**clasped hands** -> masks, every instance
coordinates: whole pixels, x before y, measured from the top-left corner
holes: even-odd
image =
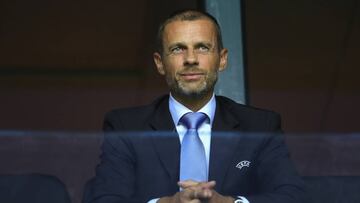
[[[233,203],[234,199],[231,197],[227,196],[223,196],[215,191],[214,188],[216,184],[216,182],[215,181],[203,182],[198,182],[191,180],[188,180],[179,182],[178,183],[179,186],[182,190],[170,197],[164,197],[159,199],[158,203]]]

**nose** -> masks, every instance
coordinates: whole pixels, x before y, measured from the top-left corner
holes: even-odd
[[[189,49],[186,53],[185,56],[184,65],[187,66],[191,66],[198,65],[198,58],[196,53],[195,50],[193,50]]]

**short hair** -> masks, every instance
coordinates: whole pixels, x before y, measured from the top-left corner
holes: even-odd
[[[223,49],[223,45],[221,31],[220,27],[217,21],[213,16],[206,12],[196,10],[192,10],[186,9],[188,10],[181,10],[173,13],[160,24],[157,35],[156,44],[157,51],[162,54],[164,50],[163,49],[163,36],[166,25],[167,25],[172,22],[177,21],[193,21],[201,19],[206,19],[211,21],[215,27],[216,34],[217,46],[218,51],[220,51]]]

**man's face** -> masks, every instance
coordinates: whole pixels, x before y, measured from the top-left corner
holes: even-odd
[[[204,19],[198,19],[200,20],[188,21],[175,21],[166,25],[163,36],[163,54],[154,53],[154,59],[159,73],[165,76],[166,80],[171,92],[177,96],[194,97],[202,96],[212,94],[217,79],[218,71],[222,71],[225,67],[227,62],[227,49],[218,50],[217,39],[215,28],[211,21]]]

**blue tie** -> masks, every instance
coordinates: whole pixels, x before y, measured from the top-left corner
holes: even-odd
[[[179,123],[185,125],[187,129],[187,131],[182,141],[181,147],[180,162],[180,181],[189,180],[199,181],[200,182],[207,181],[208,177],[206,159],[204,147],[199,137],[197,130],[200,125],[208,118],[206,114],[198,112],[193,113],[188,113],[182,116]]]

